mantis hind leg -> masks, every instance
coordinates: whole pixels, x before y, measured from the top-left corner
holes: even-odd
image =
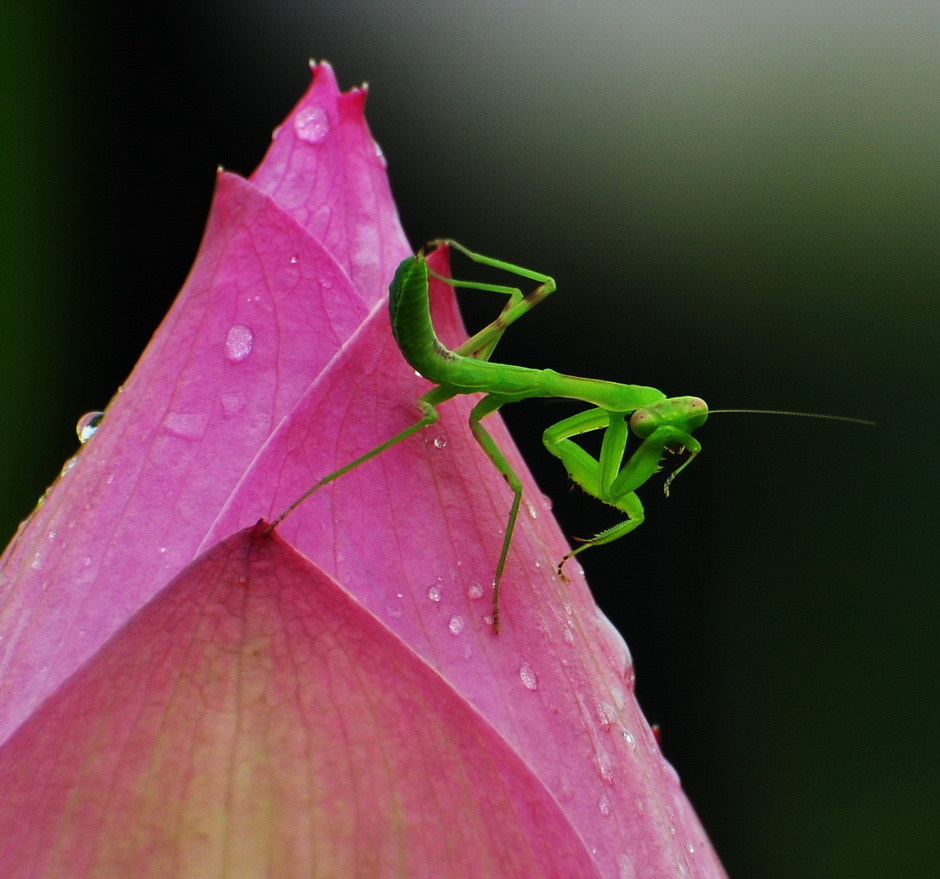
[[[264,532],[269,533],[296,508],[321,488],[349,472],[428,426],[438,421],[439,417],[436,406],[455,396],[455,392],[446,385],[437,388],[419,398],[417,405],[422,414],[422,418],[378,446],[339,469],[334,471],[321,479],[283,511],[268,525]]]
[[[499,409],[508,400],[503,397],[488,395],[478,402],[472,410],[469,419],[469,425],[477,441],[509,486],[513,493],[513,498],[493,582],[493,623],[494,633],[499,631],[499,620],[498,605],[500,584],[507,558],[522,496],[522,488],[520,480],[507,461],[491,436],[481,423],[481,419]]]
[[[445,245],[456,250],[477,263],[523,277],[538,282],[539,286],[525,297],[517,287],[457,280],[432,273],[437,279],[455,288],[501,293],[509,297],[499,317],[454,350],[462,356],[472,356],[479,360],[489,360],[502,335],[508,327],[554,291],[556,287],[554,280],[549,276],[473,252],[453,240],[439,240],[430,243],[437,245]]]

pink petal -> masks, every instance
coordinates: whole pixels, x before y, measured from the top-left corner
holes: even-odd
[[[275,131],[271,147],[261,165],[250,178],[252,183],[271,197],[325,246],[345,269],[365,302],[370,306],[385,296],[389,279],[410,248],[402,232],[388,185],[382,152],[363,123],[366,87],[340,94],[332,68],[326,63],[314,66],[314,83],[281,127]]]
[[[349,278],[367,278],[389,270],[407,253],[383,170],[362,115],[362,96],[339,96],[330,70],[320,67],[302,109],[319,105],[337,118],[336,135],[308,149],[289,151],[294,165],[320,181],[309,196],[323,201],[302,218],[328,237],[373,222],[383,224],[370,235],[381,247],[367,256],[348,248],[340,261],[294,217],[271,198],[237,176],[221,173],[203,244],[183,290],[126,384],[110,405],[98,434],[67,466],[50,495],[7,550],[0,571],[0,677],[5,681],[0,741],[149,598],[195,557],[206,532],[271,434],[367,314],[366,300]],[[276,189],[277,175],[261,167],[255,176]],[[384,293],[385,284],[369,287],[366,298],[375,303]],[[336,224],[325,222],[335,203]]]
[[[237,875],[379,877],[597,877],[590,853],[545,788],[486,721],[336,583],[278,539],[250,528],[218,544],[147,605],[0,750],[0,873],[5,876],[196,877]]]

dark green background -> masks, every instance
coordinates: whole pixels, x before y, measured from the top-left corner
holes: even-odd
[[[150,8],[113,3],[4,5],[0,41],[3,182],[0,338],[3,534],[9,535],[75,447],[73,423],[84,411],[104,406],[133,363],[182,283],[199,243],[217,164],[248,174],[263,155],[270,134],[308,84],[307,57],[330,59],[344,88],[370,80],[369,113],[411,241],[449,234],[485,252],[555,275],[561,292],[514,329],[499,351],[504,360],[702,395],[712,406],[789,408],[872,417],[879,427],[751,416],[716,416],[699,434],[706,450],[664,501],[653,485],[644,494],[650,519],[635,536],[582,557],[596,594],[635,652],[640,698],[733,877],[934,877],[940,857],[937,829],[940,732],[936,542],[938,471],[938,224],[940,209],[940,9],[935,1],[552,3],[180,2]],[[581,535],[612,522],[610,511],[569,491],[564,474],[538,443],[541,430],[570,410],[541,401],[506,414],[567,532]]]

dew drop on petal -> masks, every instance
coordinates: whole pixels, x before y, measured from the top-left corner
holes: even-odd
[[[465,626],[465,621],[463,617],[459,615],[452,615],[448,623],[448,630],[455,636],[460,634],[463,630]]]
[[[538,678],[536,673],[529,663],[523,662],[519,671],[520,678],[524,686],[528,689],[534,691],[538,689]]]
[[[603,748],[595,747],[594,763],[600,777],[605,783],[609,785],[613,784],[613,770],[610,756]]]
[[[626,853],[620,853],[617,858],[617,879],[635,879],[636,875],[636,871],[630,858]]]
[[[323,141],[330,132],[330,123],[325,111],[319,107],[308,107],[299,111],[296,115],[293,122],[295,132],[300,139],[308,143],[317,144]]]
[[[166,416],[161,426],[171,434],[181,439],[190,440],[198,440],[203,436],[206,425],[206,416],[198,413],[171,413]]]
[[[616,719],[617,716],[616,711],[609,703],[598,701],[595,706],[595,713],[601,727],[606,730],[609,729]]]
[[[611,807],[609,802],[605,796],[602,796],[598,803],[598,808],[602,815],[607,816],[611,813]]]
[[[79,441],[83,444],[87,442],[97,431],[104,417],[104,413],[100,411],[94,411],[87,413],[80,418],[76,425],[76,431]]]
[[[427,593],[428,599],[435,602],[440,602],[442,598],[442,590],[440,584],[434,584],[428,588]]]
[[[446,437],[442,436],[437,436],[433,441],[434,447],[440,450],[444,449],[447,445],[447,441]]]
[[[474,580],[475,581],[471,581],[467,589],[467,596],[472,600],[477,600],[483,597],[484,591],[483,587],[479,582]]]
[[[243,409],[247,402],[247,398],[244,394],[236,393],[231,393],[227,394],[223,394],[220,399],[223,411],[225,417],[232,417],[236,415]]]
[[[375,150],[375,154],[379,160],[383,168],[387,167],[387,163],[384,154],[384,152],[381,147],[377,141],[373,141],[374,148]]]
[[[235,363],[243,361],[251,352],[253,341],[253,335],[250,329],[242,325],[235,325],[230,328],[227,335],[225,345],[225,356],[231,362]]]

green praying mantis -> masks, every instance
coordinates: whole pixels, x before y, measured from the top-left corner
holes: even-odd
[[[484,418],[509,403],[535,397],[571,398],[593,407],[546,428],[542,439],[549,452],[559,458],[573,481],[591,495],[624,513],[626,519],[586,540],[559,560],[556,570],[561,577],[564,563],[589,547],[609,543],[636,529],[644,520],[643,506],[635,492],[659,470],[664,453],[688,453],[688,458],[665,479],[664,491],[668,495],[671,483],[702,449],[692,433],[704,423],[710,411],[704,401],[695,396],[669,397],[650,387],[563,375],[550,369],[537,369],[492,362],[490,358],[507,328],[557,289],[552,277],[470,251],[453,240],[438,240],[430,245],[447,245],[477,263],[535,282],[538,286],[526,296],[516,287],[456,280],[431,273],[422,250],[401,262],[390,284],[389,308],[393,335],[406,361],[436,387],[416,400],[421,419],[347,465],[322,478],[271,523],[268,532],[319,489],[439,420],[438,405],[462,394],[484,394],[470,412],[469,425],[474,437],[510,487],[513,497],[493,581],[492,614],[494,632],[499,630],[499,591],[522,498],[522,484],[482,422]],[[429,311],[429,276],[437,277],[452,287],[499,293],[509,297],[498,318],[452,351],[437,339]],[[596,459],[573,440],[598,429],[604,433]],[[631,430],[640,443],[627,458],[627,442]]]

